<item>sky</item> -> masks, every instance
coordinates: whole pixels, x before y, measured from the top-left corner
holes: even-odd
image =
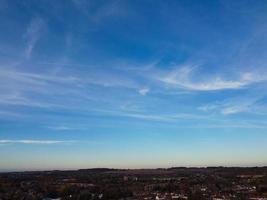
[[[127,168],[147,168],[185,166],[201,167],[206,166],[267,166],[267,65],[267,2],[263,0],[254,1],[210,0],[197,1],[191,0],[61,0],[31,0],[0,0],[0,171],[40,170],[57,169],[74,169],[98,167]]]

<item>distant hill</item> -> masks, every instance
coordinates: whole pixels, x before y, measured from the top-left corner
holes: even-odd
[[[90,168],[86,169],[80,169],[77,171],[84,172],[99,173],[109,172],[114,171],[118,171],[118,169],[108,168]]]

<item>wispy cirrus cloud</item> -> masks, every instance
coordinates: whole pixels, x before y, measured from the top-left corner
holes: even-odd
[[[245,95],[241,97],[231,98],[225,100],[212,103],[208,104],[198,107],[199,110],[207,112],[218,112],[224,115],[231,115],[240,113],[249,112],[255,111],[255,107],[257,107],[257,102],[261,100],[261,98],[265,95],[255,95],[249,94],[251,95]]]
[[[23,96],[20,94],[12,93],[14,94],[0,95],[0,105],[4,105],[19,106],[35,107],[40,108],[51,108],[60,107],[60,104],[56,104],[50,103],[44,101],[33,99]]]
[[[87,86],[91,84],[103,87],[120,87],[125,88],[136,89],[140,86],[131,77],[124,75],[118,75],[118,71],[112,72],[114,71],[96,70],[88,70],[88,72],[81,73],[77,71],[73,71],[69,72],[64,70],[56,73],[52,73],[53,71],[53,67],[50,72],[31,72],[21,71],[17,69],[5,69],[0,67],[0,72],[1,82],[9,83],[13,82],[12,83],[13,88],[17,84],[24,84],[25,89],[29,88],[38,87],[39,91],[40,87],[57,86],[57,84],[70,84],[72,88],[75,87]]]
[[[139,93],[140,94],[144,96],[150,91],[150,88],[146,87],[145,87],[143,88],[142,88],[138,91]]]
[[[16,112],[11,111],[1,110],[0,113],[0,118],[19,118],[25,116],[21,114]]]
[[[233,105],[227,104],[213,103],[215,104],[212,104],[201,106],[198,108],[199,110],[207,112],[212,111],[217,111],[222,114],[225,115],[230,115],[244,112],[249,111],[249,107],[252,105],[250,104],[237,105],[231,104]]]
[[[99,87],[108,88],[122,88],[132,90],[135,92],[140,86],[133,80],[129,77],[116,75],[116,72],[96,71],[89,71],[81,74],[80,72],[73,71],[73,73],[62,71],[55,73],[49,72],[36,72],[22,71],[15,68],[10,69],[0,68],[0,104],[9,105],[18,105],[43,108],[58,107],[56,106],[62,107],[67,103],[63,103],[59,106],[58,101],[66,102],[63,97],[71,95],[71,98],[79,97],[81,101],[85,101],[87,104],[89,99],[98,99],[97,95],[91,95],[89,91],[85,88],[95,88]],[[146,88],[145,90],[141,92],[143,94],[148,92]],[[44,94],[46,98],[39,98]],[[39,94],[33,98],[33,94]]]
[[[81,130],[84,128],[79,126],[80,127],[78,127],[66,125],[56,125],[58,126],[54,125],[56,126],[47,126],[47,128],[52,130],[59,131],[70,131],[77,130]]]
[[[68,144],[76,142],[76,141],[60,140],[0,140],[0,144],[40,144],[44,145],[59,144]]]
[[[251,84],[267,81],[267,76],[264,74],[259,74],[251,72],[241,72],[237,78],[233,79],[225,78],[220,77],[222,76],[215,75],[212,77],[208,77],[206,78],[197,76],[196,72],[195,74],[196,67],[186,66],[187,67],[182,67],[176,70],[174,70],[166,74],[156,78],[160,81],[170,86],[177,87],[182,89],[200,91],[212,91],[219,90],[236,89],[240,89]],[[202,78],[202,81],[197,79]]]
[[[123,6],[125,2],[118,0],[114,0],[106,1],[102,4],[98,4],[93,2],[89,2],[85,0],[72,0],[72,1],[76,8],[80,11],[87,17],[89,21],[96,24],[100,23],[106,19],[110,19],[111,17],[120,16],[126,16],[129,12],[130,11],[126,12],[126,7]]]
[[[43,29],[45,25],[44,21],[41,18],[37,17],[38,18],[33,18],[28,27],[27,28],[26,33],[25,31],[24,38],[25,38],[27,43],[25,48],[24,52],[26,59],[29,59],[31,57],[32,53],[33,50],[35,46],[41,35]]]
[[[180,120],[202,120],[209,119],[209,117],[202,115],[197,114],[181,113],[168,113],[170,114],[156,113],[152,114],[152,113],[139,112],[129,111],[109,110],[98,110],[96,111],[100,114],[103,114],[109,116],[124,117],[137,119],[149,121],[166,122],[172,122],[174,123]]]

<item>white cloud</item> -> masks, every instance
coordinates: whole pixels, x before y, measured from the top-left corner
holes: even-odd
[[[140,94],[144,96],[150,91],[150,88],[146,87],[145,87],[143,88],[142,88],[138,91],[139,93]]]
[[[80,127],[76,127],[64,125],[59,125],[57,126],[49,126],[46,128],[52,129],[50,130],[63,131],[78,130],[84,129]]]
[[[213,104],[209,105],[205,105],[198,107],[198,110],[204,111],[208,111],[216,109],[218,106],[219,105]]]
[[[220,102],[216,102],[198,107],[198,111],[199,110],[206,112],[218,112],[224,115],[229,115],[246,112],[250,112],[256,106],[258,101],[264,96],[260,95],[255,95],[251,94],[246,96],[234,98],[230,98]]]
[[[99,113],[104,113],[102,114],[120,117],[125,117],[139,119],[150,121],[167,122],[176,122],[180,120],[202,120],[206,119],[209,120],[209,117],[208,117],[201,115],[185,113],[181,113],[163,114],[152,114],[140,112],[123,112],[112,110],[98,110]]]
[[[244,112],[248,110],[249,110],[249,106],[247,105],[241,105],[243,106],[238,106],[226,107],[221,110],[221,113],[225,115],[235,114],[237,113]]]
[[[228,103],[214,103],[216,104],[205,105],[198,108],[199,110],[207,112],[213,111],[218,112],[224,115],[230,115],[239,113],[248,111],[251,104],[245,104],[235,105],[235,103],[230,104]]]
[[[85,88],[89,87],[101,87],[124,88],[135,91],[139,87],[134,81],[127,77],[123,77],[119,76],[114,73],[100,72],[91,71],[82,74],[76,71],[72,73],[63,70],[54,74],[51,69],[49,72],[32,72],[22,71],[14,68],[12,69],[5,69],[0,67],[0,105],[17,105],[35,107],[43,108],[68,107],[65,97],[79,99],[81,101],[88,103],[88,99],[100,101],[99,99],[102,95],[101,93],[97,95],[93,94]],[[34,96],[31,94],[37,95],[39,96]],[[45,94],[45,98],[41,98],[44,96]],[[106,101],[105,99],[101,99]]]
[[[86,1],[88,0],[72,0],[73,3],[78,10],[86,16],[89,21],[93,24],[93,28],[95,29],[98,27],[94,26],[94,24],[98,24],[108,19],[115,17],[126,16],[129,14],[130,10],[126,9],[128,8],[124,6],[124,1],[115,0],[102,2],[101,4],[91,4],[93,3]]]
[[[35,46],[41,35],[42,30],[44,26],[44,21],[40,18],[34,18],[32,20],[27,28],[26,32],[24,36],[25,37],[27,41],[27,45],[24,52],[26,58],[29,59],[31,57],[32,53],[33,50]]]
[[[23,117],[25,115],[22,115],[22,114],[10,111],[5,111],[1,110],[0,113],[0,118],[4,117],[3,118],[9,117],[7,118],[12,118],[17,117],[15,118],[19,117]]]
[[[22,106],[32,107],[45,108],[51,108],[60,107],[60,104],[53,104],[36,100],[33,100],[26,97],[22,96],[19,94],[9,94],[5,95],[0,95],[0,105],[5,105]]]
[[[157,78],[157,79],[166,84],[171,86],[178,87],[184,89],[190,90],[205,91],[223,90],[230,89],[238,89],[242,88],[251,84],[260,82],[267,81],[267,76],[249,72],[241,73],[235,80],[227,79],[223,78],[219,76],[212,77],[212,78],[208,77],[203,81],[204,77],[200,77],[195,74],[195,70],[194,72],[195,67],[186,66],[162,76]],[[201,81],[192,79],[199,79],[202,78],[202,80]]]
[[[70,141],[54,140],[0,140],[0,144],[53,144],[72,143],[76,141]]]

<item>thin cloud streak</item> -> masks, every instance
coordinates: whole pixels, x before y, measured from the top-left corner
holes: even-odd
[[[140,95],[146,96],[145,95],[150,92],[150,89],[147,87],[143,87],[145,88],[142,88],[138,91]]]
[[[59,105],[55,100],[56,99],[62,102],[65,102],[65,97],[73,96],[73,98],[79,97],[83,101],[88,103],[88,100],[99,100],[98,97],[90,93],[86,88],[89,87],[122,88],[134,91],[140,87],[135,82],[128,77],[121,77],[104,71],[103,73],[98,72],[94,72],[87,74],[74,73],[74,75],[69,75],[65,71],[55,74],[47,73],[22,72],[16,69],[9,69],[9,70],[2,68],[0,71],[0,90],[2,94],[1,96],[0,104],[7,105],[17,105],[42,108],[71,107],[64,103]],[[39,98],[42,94],[54,100],[52,101],[45,101]],[[38,97],[34,98],[33,99],[32,94],[38,94]],[[146,90],[142,92],[143,94],[149,92]]]
[[[206,112],[218,112],[221,114],[226,115],[230,115],[247,112],[255,111],[255,108],[257,111],[257,102],[261,100],[264,96],[264,94],[260,94],[254,95],[256,94],[251,94],[249,95],[245,95],[241,97],[231,98],[229,98],[223,101],[217,102],[212,103],[198,107],[198,111],[199,110]]]
[[[41,35],[41,32],[44,27],[44,21],[40,18],[33,18],[28,27],[24,36],[24,37],[27,41],[27,44],[24,52],[26,59],[29,59],[31,56],[34,48]]]
[[[62,131],[66,131],[81,130],[85,128],[71,126],[65,125],[59,125],[57,126],[47,126],[47,128],[51,130]]]
[[[116,117],[125,117],[139,119],[150,121],[167,122],[177,122],[177,120],[213,120],[213,119],[207,116],[195,114],[182,113],[166,114],[152,114],[137,112],[124,112],[112,110],[93,110],[97,113],[108,115]]]
[[[239,77],[235,80],[227,80],[219,76],[217,76],[208,80],[203,81],[193,80],[193,76],[195,76],[194,70],[196,70],[192,67],[183,67],[181,68],[173,71],[164,76],[157,77],[158,80],[165,84],[183,89],[189,90],[202,91],[213,91],[218,90],[237,89],[241,89],[245,87],[246,86],[256,83],[267,81],[267,76],[265,75],[261,75],[249,72],[247,72],[241,73]]]
[[[0,140],[0,144],[40,144],[44,145],[57,144],[68,144],[76,142],[76,141],[59,140]]]

